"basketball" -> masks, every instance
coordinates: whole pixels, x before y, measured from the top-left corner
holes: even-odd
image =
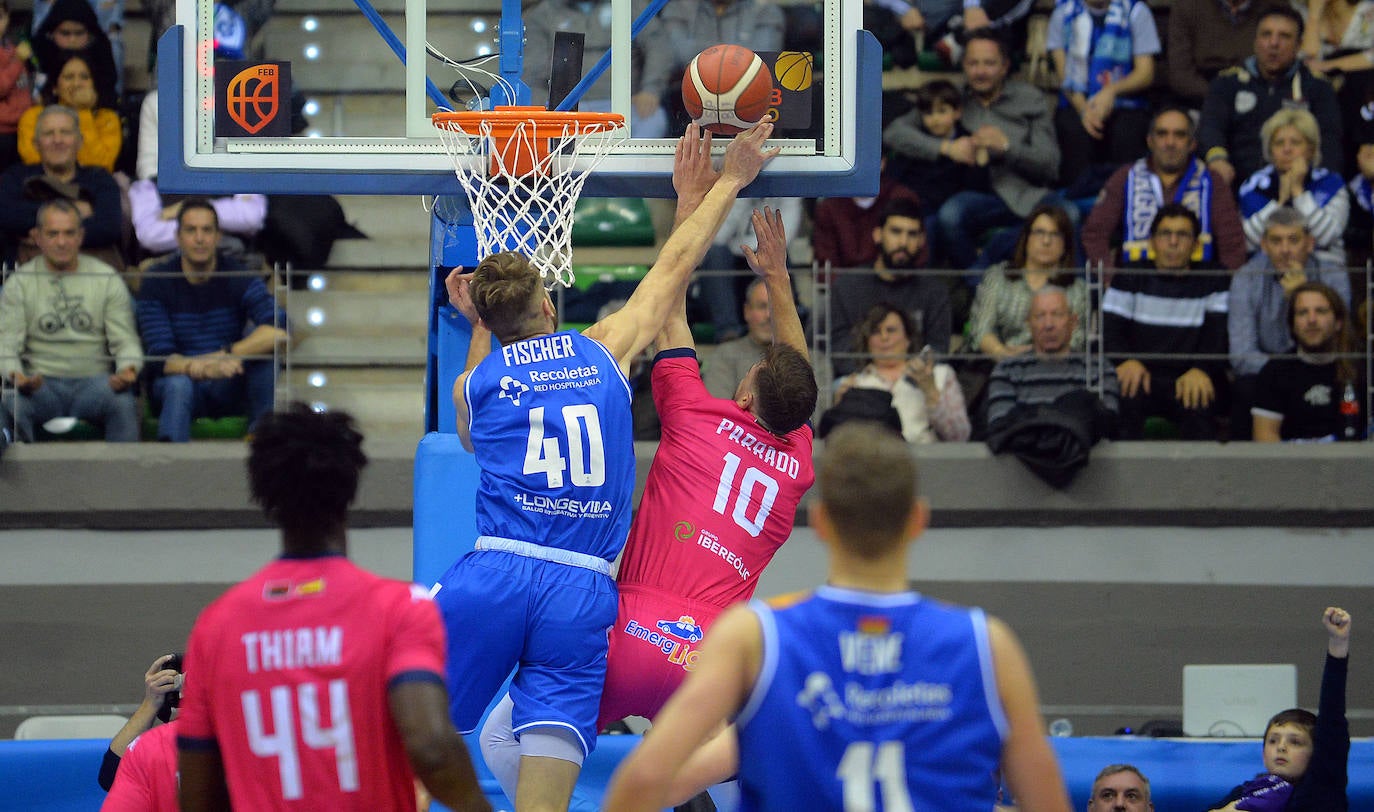
[[[803,91],[811,87],[813,79],[813,56],[810,52],[796,51],[785,51],[779,54],[774,65],[774,71],[779,85],[784,89],[794,92]]]
[[[772,75],[762,60],[746,47],[723,44],[710,47],[697,55],[689,65],[683,77],[682,94],[686,111],[695,123],[716,134],[734,135],[751,127],[768,114],[773,92]]]

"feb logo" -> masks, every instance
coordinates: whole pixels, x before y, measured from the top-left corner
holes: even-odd
[[[281,108],[279,72],[277,66],[272,64],[262,64],[248,67],[237,74],[229,81],[226,101],[228,114],[232,120],[249,134],[256,134],[273,121]]]
[[[213,64],[215,87],[215,133],[217,137],[244,138],[248,137],[273,138],[290,136],[292,123],[290,100],[293,95],[290,62],[218,59]]]

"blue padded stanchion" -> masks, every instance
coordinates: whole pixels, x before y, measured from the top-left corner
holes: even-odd
[[[476,535],[474,508],[480,470],[473,455],[464,450],[457,435],[450,433],[429,433],[420,442],[416,452],[414,480],[413,581],[430,586],[461,556],[472,550]]]

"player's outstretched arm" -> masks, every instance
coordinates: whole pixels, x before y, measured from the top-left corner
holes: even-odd
[[[791,282],[787,267],[787,238],[781,212],[766,206],[762,211],[756,209],[752,216],[752,223],[758,244],[757,248],[743,247],[745,257],[753,271],[764,280],[769,295],[770,319],[775,342],[795,349],[809,360],[809,351],[791,288]]]
[[[492,808],[482,793],[464,742],[449,721],[446,692],[441,682],[405,681],[392,686],[388,692],[388,699],[393,718],[415,773],[430,794],[455,812],[488,812]]]
[[[222,759],[218,751],[180,749],[178,757],[179,785],[179,807],[184,812],[227,812],[232,809]]]
[[[470,295],[471,272],[464,273],[462,266],[453,269],[445,279],[445,285],[449,295],[450,304],[468,320],[473,328],[464,370],[455,380],[452,394],[456,418],[456,431],[465,450],[472,452],[469,425],[470,415],[464,392],[468,375],[491,351],[492,334],[478,315]]]
[[[739,772],[739,752],[736,726],[731,724],[697,748],[674,776],[668,794],[667,804],[675,807],[685,804],[709,787],[728,781]]]
[[[1034,679],[1025,653],[1013,632],[997,618],[988,617],[988,628],[999,692],[1010,729],[1002,751],[1003,771],[1021,812],[1070,812],[1070,803],[1055,755],[1045,736]]]
[[[720,176],[697,208],[672,233],[649,272],[639,284],[624,308],[589,327],[584,334],[605,344],[626,372],[634,359],[657,335],[672,311],[688,276],[696,268],[741,190],[755,179],[765,163],[778,153],[778,148],[765,149],[764,144],[772,131],[771,123],[762,122],[734,138],[727,149]],[[675,159],[674,177],[681,171],[695,171],[701,158],[697,125],[689,125],[688,132],[680,141]],[[684,163],[693,168],[684,170]]]
[[[722,614],[713,625],[703,645],[696,669],[689,674],[655,719],[654,725],[641,744],[621,764],[614,775],[603,804],[608,812],[660,811],[667,804],[670,791],[688,792],[689,788],[676,786],[676,778],[696,749],[743,705],[758,673],[761,658],[762,636],[757,617],[744,606],[736,606]]]

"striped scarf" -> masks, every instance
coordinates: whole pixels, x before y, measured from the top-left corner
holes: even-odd
[[[1082,0],[1059,0],[1065,7],[1063,18],[1065,29],[1065,77],[1062,90],[1067,94],[1078,92],[1090,97],[1103,87],[1106,76],[1115,83],[1127,76],[1133,69],[1133,45],[1130,27],[1130,12],[1134,0],[1111,0],[1100,28],[1095,37],[1093,15]],[[1144,106],[1145,100],[1137,96],[1116,98],[1115,106],[1121,108]]]
[[[1141,158],[1132,166],[1127,176],[1123,223],[1122,257],[1125,263],[1137,263],[1154,259],[1149,243],[1150,229],[1158,209],[1165,202],[1162,184],[1158,176],[1148,168],[1147,159]],[[1172,202],[1182,203],[1199,216],[1201,230],[1192,258],[1193,263],[1211,262],[1214,250],[1210,222],[1210,206],[1213,192],[1211,175],[1202,161],[1194,158],[1180,181]]]

